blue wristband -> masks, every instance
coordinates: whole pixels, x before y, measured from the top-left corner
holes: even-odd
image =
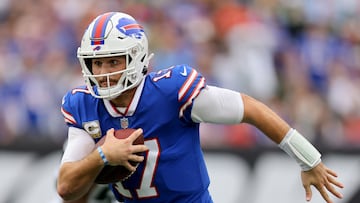
[[[101,158],[103,161],[105,166],[108,165],[108,161],[105,156],[105,155],[102,150],[100,146],[97,148],[98,153],[99,153]]]

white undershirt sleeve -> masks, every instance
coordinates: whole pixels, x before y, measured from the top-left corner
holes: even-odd
[[[206,86],[194,100],[193,109],[192,107],[191,117],[193,121],[198,123],[202,122],[224,124],[237,124],[241,122],[243,118],[244,110],[244,106],[242,98],[240,93],[232,90],[221,88],[213,86]]]
[[[95,143],[91,136],[85,131],[85,130],[74,127],[69,127],[68,132],[68,138],[64,153],[62,158],[61,163],[68,162],[72,162],[80,160],[87,156],[91,152],[93,151],[95,147]]]

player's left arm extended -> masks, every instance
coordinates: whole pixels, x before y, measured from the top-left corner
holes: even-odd
[[[241,93],[226,89],[212,86],[208,86],[203,89],[194,101],[191,117],[196,122],[203,122],[225,124],[238,124],[244,122],[254,125],[271,139],[278,144],[280,144],[284,137],[292,129],[289,125],[268,107],[262,103],[251,97]]]
[[[311,194],[310,185],[314,185],[319,191],[325,200],[330,203],[331,201],[324,187],[337,197],[341,199],[342,195],[334,189],[333,185],[343,188],[343,185],[334,178],[337,177],[336,173],[326,167],[321,161],[321,155],[318,151],[307,139],[294,129],[276,113],[263,103],[245,94],[222,88],[211,86],[206,86],[194,101],[192,112],[192,119],[196,122],[202,122],[226,124],[248,123],[256,127],[277,144],[284,151],[297,161],[302,170],[302,179],[304,187],[306,191],[306,199],[311,200]]]

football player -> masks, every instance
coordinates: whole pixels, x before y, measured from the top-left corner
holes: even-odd
[[[294,129],[267,106],[248,95],[219,87],[207,85],[204,77],[195,69],[186,65],[178,65],[156,72],[147,73],[149,61],[153,55],[148,53],[148,42],[143,27],[130,15],[118,12],[110,12],[97,16],[86,29],[77,52],[87,86],[74,88],[64,96],[61,109],[68,127],[68,144],[63,156],[58,178],[57,189],[60,196],[66,200],[76,199],[86,194],[93,184],[94,180],[105,165],[122,165],[134,172],[132,176],[124,181],[108,185],[117,198],[123,197],[127,203],[134,202],[154,203],[163,202],[187,202],[208,203],[212,201],[208,188],[210,182],[201,148],[199,134],[199,126],[202,122],[225,124],[249,123],[259,129],[282,149],[297,161],[302,170],[301,175],[307,201],[312,197],[311,185],[315,186],[327,203],[331,202],[328,192],[342,199],[342,195],[337,188],[342,188],[343,184],[337,180],[337,174],[322,163],[320,153],[301,133]],[[114,137],[114,129],[132,128],[139,129],[126,139],[118,139]],[[133,145],[132,143],[143,132],[145,140],[145,145]],[[102,146],[95,148],[95,143],[103,136],[107,138]],[[137,168],[131,165],[130,161],[141,162]],[[134,154],[143,151],[144,157]]]

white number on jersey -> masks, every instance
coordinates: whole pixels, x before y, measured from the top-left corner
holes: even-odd
[[[146,139],[145,144],[149,149],[148,154],[147,152],[146,160],[144,160],[145,165],[143,173],[142,172],[143,176],[141,178],[141,183],[140,188],[136,189],[136,191],[138,198],[146,198],[158,196],[155,186],[152,186],[152,182],[157,166],[160,151],[159,150],[159,145],[156,139],[151,139],[153,140],[147,140]],[[117,182],[119,183],[116,183],[116,187],[119,193],[125,197],[128,198],[132,198],[132,196],[129,190],[125,188],[124,187],[121,182]]]

